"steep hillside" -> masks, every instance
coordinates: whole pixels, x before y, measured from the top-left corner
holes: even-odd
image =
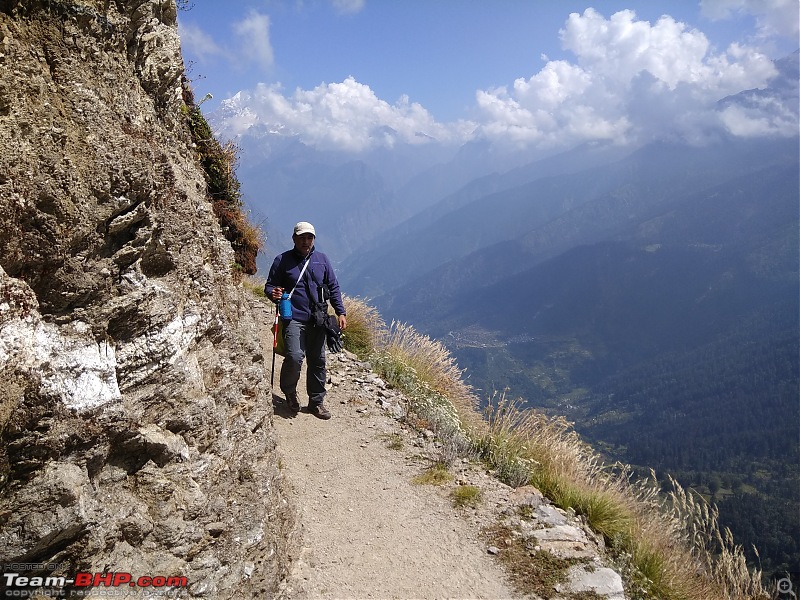
[[[797,446],[798,348],[798,160],[790,153],[778,164],[748,173],[702,191],[673,195],[643,210],[606,195],[517,240],[480,253],[400,292],[390,314],[418,323],[451,346],[474,384],[488,393],[509,385],[512,393],[577,421],[578,429],[620,460],[677,474],[686,485],[694,485],[711,495],[715,480],[739,480],[738,492],[758,493],[762,508],[758,514],[748,511],[747,497],[722,497],[722,519],[746,546],[757,543],[764,568],[789,568],[797,558],[796,525]],[[571,237],[577,240],[582,229],[598,236],[605,228],[605,239],[576,246],[549,259],[545,254]],[[538,255],[543,260],[527,270],[519,264]],[[762,517],[772,524],[767,529],[753,524]],[[491,285],[476,286],[469,281],[493,281]]]
[[[273,593],[287,568],[293,516],[278,469],[264,361],[248,305],[232,275],[234,256],[213,214],[189,130],[181,83],[182,68],[174,2],[138,0],[112,2],[26,1],[0,1],[0,306],[0,563],[22,565],[26,577],[61,576],[112,571],[141,576],[180,577],[181,597],[227,598],[266,597]]]
[[[507,171],[474,178],[469,183],[384,232],[374,240],[363,243],[356,252],[342,263],[341,278],[354,293],[370,297],[382,295],[427,271],[477,248],[511,238],[530,224],[530,219],[503,221],[503,226],[488,230],[469,228],[463,236],[456,229],[465,226],[459,219],[464,207],[474,207],[471,223],[484,218],[491,222],[496,200],[503,204],[506,197],[527,198],[535,181],[549,177],[582,172],[594,167],[615,162],[630,153],[628,149],[599,144],[584,144],[578,148]],[[420,195],[426,179],[421,177],[403,188],[401,194],[405,199]],[[435,242],[443,236],[449,241],[446,245]],[[499,216],[508,217],[508,213],[501,212]]]
[[[760,304],[752,298],[786,294],[795,281],[797,256],[791,251],[797,225],[797,164],[787,164],[764,169],[697,192],[671,195],[658,205],[629,207],[630,200],[603,197],[507,244],[502,244],[447,267],[444,276],[453,290],[435,299],[421,290],[419,306],[410,294],[403,295],[406,308],[392,313],[416,318],[440,333],[478,323],[509,336],[567,330],[579,332],[597,324],[595,312],[613,310],[614,319],[603,319],[600,334],[606,341],[621,336],[628,342],[631,334],[623,325],[625,321],[636,323],[640,338],[662,342],[678,335],[674,330],[675,323],[665,323],[662,331],[640,331],[642,325],[659,320],[647,315],[672,314],[677,321],[685,322],[685,335],[691,335],[714,315],[724,321],[719,309],[744,301],[748,308]],[[528,319],[517,319],[520,314],[534,315],[541,310],[551,312]],[[415,282],[414,288],[432,291],[433,285],[418,285],[425,280]],[[573,239],[592,242],[571,244],[566,239],[574,230]],[[462,270],[478,274],[474,279],[456,274]],[[436,281],[440,272],[428,278]]]
[[[565,174],[536,177],[522,185],[480,196],[432,220],[406,230],[398,238],[359,255],[370,268],[360,267],[343,272],[343,279],[360,294],[375,295],[377,305],[388,314],[393,314],[395,298],[406,306],[411,288],[421,295],[421,302],[435,296],[439,305],[441,294],[461,293],[461,286],[486,285],[574,247],[606,239],[616,231],[658,213],[663,206],[684,195],[709,188],[747,173],[754,173],[773,164],[790,164],[797,156],[796,141],[771,141],[723,142],[711,147],[693,147],[664,143],[649,145],[614,163],[576,172],[561,167]]]

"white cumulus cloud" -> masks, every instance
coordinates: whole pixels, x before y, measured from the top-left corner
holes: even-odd
[[[719,99],[743,90],[765,86],[776,71],[770,59],[753,48],[735,45],[716,54],[704,34],[664,15],[655,23],[638,20],[632,10],[621,11],[607,18],[589,7],[583,14],[572,13],[560,33],[563,48],[576,56],[576,62],[550,61],[533,77],[517,79],[511,88],[479,91],[475,99],[482,113],[482,129],[488,137],[551,146],[569,146],[587,140],[605,140],[621,143],[671,136],[698,140],[702,129],[727,125],[730,133],[737,134],[738,128],[731,129],[732,120],[720,119],[715,106]]]
[[[359,12],[365,7],[365,0],[331,0],[334,7],[337,12],[345,14],[354,14]]]
[[[264,68],[272,67],[274,60],[274,55],[270,39],[270,20],[269,16],[251,10],[244,19],[234,24],[234,30],[239,37],[238,41],[242,51],[241,56],[250,61]]]
[[[473,119],[440,124],[424,107],[404,97],[392,104],[377,97],[370,87],[350,77],[339,83],[323,83],[310,90],[298,89],[288,95],[279,84],[262,84],[225,102],[219,122],[225,135],[238,136],[253,127],[299,138],[304,142],[324,149],[337,148],[357,151],[398,142],[459,144],[480,135],[495,143],[546,150],[565,149],[589,140],[626,144],[668,138],[699,143],[722,132],[736,136],[797,135],[797,109],[787,105],[793,100],[762,95],[742,108],[730,102],[720,105],[719,100],[746,90],[763,89],[777,73],[771,59],[754,47],[738,43],[721,50],[715,49],[703,33],[665,14],[654,23],[639,19],[632,10],[624,10],[607,17],[592,8],[570,15],[559,33],[562,45],[574,58],[570,60],[549,60],[533,75],[521,77],[508,86],[476,91]],[[268,47],[269,19],[253,12],[241,29],[243,36],[264,41],[263,63],[272,61]],[[719,14],[746,6],[781,4],[781,0],[705,0],[706,9]]]
[[[755,17],[759,35],[764,38],[779,36],[797,38],[800,21],[799,9],[797,0],[701,0],[700,4],[702,13],[711,19],[720,20],[732,18],[738,15],[750,15]]]
[[[229,53],[214,40],[215,39],[193,23],[179,23],[179,33],[184,53],[188,52],[197,57],[202,63],[218,57],[225,58],[229,58]]]
[[[393,105],[378,98],[369,87],[349,77],[340,83],[322,84],[311,90],[298,89],[290,96],[284,95],[280,85],[259,84],[254,91],[242,93],[223,103],[224,122],[223,130],[226,135],[233,136],[241,135],[252,127],[259,126],[275,133],[298,136],[305,142],[320,148],[338,148],[353,151],[365,150],[376,145],[391,145],[397,141],[409,143],[426,143],[434,139],[443,143],[463,141],[474,126],[466,122],[448,125],[439,124],[420,104],[411,102],[405,96]]]

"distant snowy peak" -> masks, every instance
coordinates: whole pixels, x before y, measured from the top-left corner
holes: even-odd
[[[261,84],[253,90],[242,91],[223,101],[209,118],[215,133],[223,137],[240,139],[245,136],[262,139],[269,136],[296,137],[306,144],[323,151],[342,151],[346,153],[359,153],[405,146],[420,148],[431,145],[457,147],[471,138],[476,124],[460,122],[453,124],[438,123],[423,107],[406,101],[391,105],[364,91],[356,82],[349,80],[340,85],[305,92],[300,90],[289,96],[284,95],[279,86]]]
[[[232,97],[221,101],[219,108],[209,115],[209,121],[216,136],[227,138],[238,138],[250,132],[266,130],[277,135],[290,135],[283,124],[277,123],[271,125],[265,122],[257,110],[252,105],[250,93],[239,91]]]
[[[720,114],[728,130],[735,135],[744,137],[767,136],[792,137],[798,135],[798,127],[800,123],[800,108],[798,104],[798,92],[800,80],[800,51],[796,51],[792,54],[774,62],[777,74],[766,87],[747,90],[725,97],[716,104]]]
[[[340,152],[346,155],[363,155],[375,152],[448,152],[481,139],[487,140],[494,154],[514,157],[521,152],[539,157],[564,151],[581,143],[605,140],[624,145],[639,144],[647,141],[678,138],[691,142],[716,137],[720,132],[737,137],[787,137],[798,134],[798,51],[761,69],[768,72],[757,82],[752,78],[739,82],[757,86],[721,98],[685,84],[670,92],[655,78],[642,76],[634,81],[643,95],[622,118],[610,108],[607,115],[596,114],[594,108],[588,112],[607,125],[617,123],[621,128],[616,136],[601,128],[587,127],[586,115],[558,122],[540,103],[528,106],[516,105],[510,121],[503,121],[496,105],[478,121],[438,122],[421,106],[406,100],[390,104],[376,97],[370,89],[349,78],[340,84],[330,84],[286,94],[279,84],[260,84],[251,90],[244,90],[223,101],[215,112],[209,115],[209,121],[218,137],[241,140],[247,138],[267,145],[287,139],[295,139],[321,152]],[[729,92],[737,87],[727,86]]]
[[[310,114],[305,122],[298,122],[298,118],[288,118],[284,123],[275,102],[265,102],[263,90],[254,92],[241,91],[221,102],[218,108],[207,116],[213,131],[219,139],[234,139],[247,153],[248,163],[274,159],[279,154],[288,154],[329,164],[341,164],[351,160],[364,160],[382,173],[387,180],[397,184],[430,165],[447,160],[456,152],[462,142],[455,143],[444,142],[424,129],[400,131],[396,126],[379,121],[357,124],[351,129],[345,129],[342,124],[329,120],[316,124]]]
[[[763,98],[771,97],[786,100],[797,99],[800,80],[800,49],[785,58],[774,61],[777,75],[770,80],[767,87],[747,90],[728,96],[720,101],[720,104],[725,105],[756,96]],[[793,108],[797,109],[797,102],[791,104]]]

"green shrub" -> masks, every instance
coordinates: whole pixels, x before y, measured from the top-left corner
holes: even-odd
[[[460,485],[451,491],[451,496],[454,506],[459,508],[468,507],[475,507],[479,505],[482,499],[482,495],[481,491],[478,487],[471,485]]]
[[[244,277],[242,283],[244,288],[250,291],[254,295],[262,299],[266,299],[266,295],[264,289],[265,281],[261,280],[251,277]]]
[[[414,478],[412,482],[419,485],[442,485],[452,480],[453,478],[452,474],[448,471],[446,463],[436,462],[422,473]]]
[[[347,327],[343,334],[343,340],[344,348],[362,358],[368,358],[375,350],[384,324],[376,310],[360,299],[344,296],[343,300],[347,314]]]
[[[264,243],[264,234],[258,226],[252,224],[244,212],[241,198],[240,183],[235,174],[239,149],[232,141],[222,145],[216,139],[199,106],[195,104],[193,93],[185,76],[182,80],[183,89],[184,111],[189,129],[197,152],[197,158],[203,170],[207,185],[207,194],[224,235],[231,245],[235,256],[234,271],[252,275],[257,271],[256,258]]]

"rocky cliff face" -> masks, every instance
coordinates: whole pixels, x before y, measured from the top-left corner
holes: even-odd
[[[0,563],[48,563],[23,574],[73,576],[77,572],[128,572],[135,576],[185,576],[189,587],[180,597],[266,597],[285,573],[292,517],[277,464],[265,365],[247,300],[231,276],[232,253],[214,217],[186,124],[181,85],[182,66],[174,0],[0,0]]]

